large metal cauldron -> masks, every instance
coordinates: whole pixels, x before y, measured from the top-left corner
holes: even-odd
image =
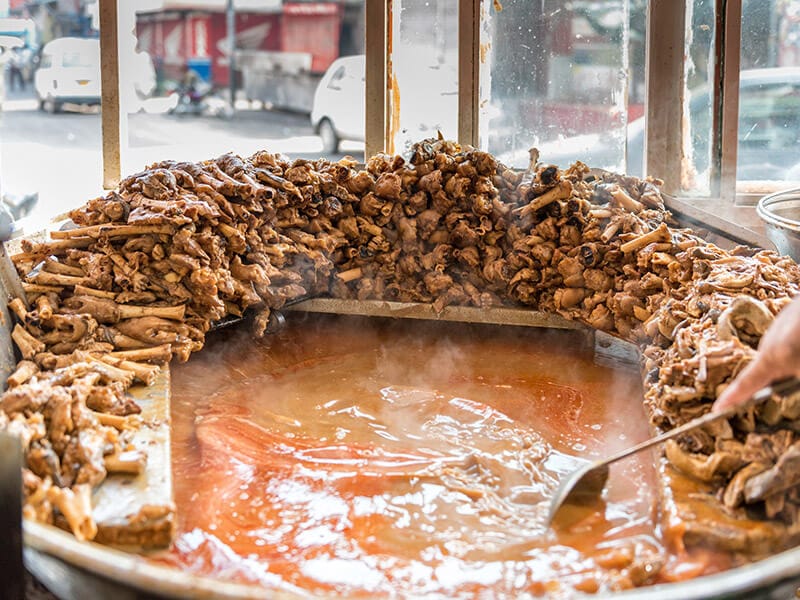
[[[295,598],[294,594],[251,585],[229,583],[206,577],[201,577],[151,563],[141,556],[89,542],[78,542],[72,535],[54,527],[33,522],[24,522],[24,562],[29,571],[60,598],[112,598],[116,600],[152,598],[232,599]],[[688,600],[712,598],[746,598],[750,600],[795,598],[800,585],[800,546],[753,564],[681,583],[658,585],[614,594],[613,598],[624,600],[644,599],[649,600]],[[770,247],[769,241],[675,200],[669,199],[668,206],[687,226],[701,225],[723,241]],[[521,311],[493,317],[490,321],[478,311],[452,307],[452,320],[461,320],[529,325],[540,327],[574,327],[554,315]],[[10,318],[4,301],[0,304],[0,381],[4,381],[15,363],[10,336]],[[16,274],[5,253],[0,248],[0,296],[6,299],[22,294]],[[429,309],[390,308],[367,311],[375,316],[435,318]],[[332,306],[323,302],[306,309],[322,312],[351,313],[344,304]],[[528,316],[518,317],[522,312],[528,312]],[[517,322],[520,317],[528,322]],[[357,312],[365,315],[361,307]],[[600,594],[590,597],[601,598]]]
[[[112,598],[119,600],[142,598],[218,598],[222,599],[297,598],[292,593],[267,589],[263,587],[225,582],[213,578],[196,576],[171,568],[155,565],[138,555],[87,542],[79,542],[71,535],[51,526],[31,522],[24,525],[25,565],[35,576],[60,598]],[[642,599],[653,600],[686,600],[714,598],[782,599],[793,598],[800,587],[800,546],[753,564],[681,583],[657,585],[614,594],[613,598],[624,600]],[[542,327],[571,328],[581,327],[556,315],[510,309],[499,309],[495,312],[463,307],[449,307],[439,318],[458,321],[477,321]],[[313,300],[298,308],[316,312],[421,318],[434,318],[428,305],[413,305],[382,302],[354,302],[331,300]],[[589,340],[596,335],[595,348],[600,352],[623,360],[637,357],[635,346],[603,334],[585,330]]]
[[[271,591],[261,587],[229,583],[191,575],[172,569],[153,565],[138,556],[90,543],[76,541],[71,535],[52,527],[35,523],[25,523],[25,563],[35,576],[61,598],[111,598],[118,600],[145,598],[203,598],[226,599],[297,598],[292,594],[281,591]],[[722,573],[681,583],[660,585],[614,594],[620,600],[698,600],[712,598],[739,598],[751,600],[782,600],[793,598],[800,584],[800,548],[795,548],[759,562]]]

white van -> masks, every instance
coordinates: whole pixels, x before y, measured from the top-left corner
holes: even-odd
[[[310,117],[312,126],[321,139],[324,154],[338,153],[340,140],[364,141],[365,124],[365,55],[357,55],[339,58],[331,64],[317,86]],[[407,138],[415,140],[436,136],[439,129],[446,136],[456,137],[458,131],[457,114],[457,73],[453,63],[444,65],[437,64],[415,65],[412,73],[405,72],[404,81],[414,81],[418,88],[413,92],[401,94],[403,98],[401,118]]]
[[[365,55],[342,57],[332,63],[320,81],[315,93],[311,115],[311,122],[316,133],[321,137],[325,154],[338,152],[340,140],[348,140],[363,141],[365,125],[364,119],[365,87]]]
[[[39,68],[35,73],[34,86],[38,97],[40,109],[55,113],[60,111],[64,103],[88,105],[99,105],[101,93],[100,82],[100,48],[98,39],[65,37],[53,40],[43,46]]]

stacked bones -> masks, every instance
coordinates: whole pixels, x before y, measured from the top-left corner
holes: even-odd
[[[780,309],[800,290],[800,269],[791,259],[743,248],[727,253],[686,230],[672,228],[655,181],[610,174],[594,175],[580,162],[565,170],[536,162],[524,174],[505,168],[489,154],[444,140],[427,140],[414,145],[410,159],[377,154],[360,170],[353,161],[293,161],[263,151],[246,160],[230,154],[202,163],[162,162],[122,182],[118,190],[71,213],[77,228],[53,233],[54,242],[26,244],[13,259],[23,278],[29,306],[16,299],[11,306],[18,319],[13,336],[23,357],[0,401],[2,424],[21,435],[26,454],[25,487],[27,515],[46,522],[64,518],[77,536],[91,539],[94,529],[86,508],[91,489],[116,470],[137,471],[146,457],[126,453],[131,422],[139,408],[124,393],[133,381],[151,382],[159,367],[176,355],[183,361],[200,347],[213,321],[252,311],[256,336],[263,334],[272,311],[295,299],[316,296],[430,302],[439,310],[450,304],[483,306],[520,305],[554,312],[640,344],[646,381],[646,405],[655,428],[668,429],[707,411],[719,392],[752,357],[761,334]],[[800,397],[769,404],[668,446],[666,454],[674,467],[710,485],[703,502],[741,518],[755,517],[774,523],[778,544],[789,544],[799,522],[800,480],[784,473],[800,453]]]

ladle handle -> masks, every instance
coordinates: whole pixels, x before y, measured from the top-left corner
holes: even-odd
[[[743,403],[719,412],[710,412],[700,417],[694,419],[678,427],[611,456],[602,462],[609,464],[615,462],[640,451],[677,437],[683,434],[721,419],[730,417],[745,409],[755,406],[767,400],[773,395],[784,395],[800,390],[800,378],[789,378],[761,389]]]

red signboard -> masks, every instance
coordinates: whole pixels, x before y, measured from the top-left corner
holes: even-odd
[[[148,52],[152,58],[166,65],[181,65],[186,62],[187,54],[184,17],[178,15],[172,16],[158,15],[158,18],[138,19],[136,29],[139,49]]]
[[[236,47],[240,50],[266,50],[275,51],[280,50],[280,32],[281,26],[280,15],[252,13],[236,13]],[[215,13],[210,15],[209,27],[210,55],[212,62],[212,75],[214,83],[223,85],[228,83],[228,47],[226,18],[224,14]]]
[[[196,65],[199,59],[206,59],[212,81],[218,85],[225,85],[228,81],[228,46],[226,16],[221,13],[172,13],[139,15],[136,27],[140,50],[147,51],[156,63],[164,66],[166,77],[179,77],[181,67],[191,61]],[[236,47],[241,50],[280,50],[280,14],[240,13],[236,15]]]
[[[289,52],[303,52],[311,54],[312,58],[311,71],[317,73],[323,73],[339,55],[339,44],[341,25],[341,8],[339,4],[319,2],[321,3],[284,3],[283,23],[281,34],[281,50]]]
[[[240,50],[258,50],[306,53],[311,55],[311,71],[322,74],[338,56],[342,14],[341,5],[333,2],[289,3],[284,4],[282,14],[243,12],[236,14],[236,47]],[[219,12],[163,12],[138,15],[137,28],[140,49],[148,52],[157,64],[163,65],[170,76],[178,66],[202,59],[208,59],[207,68],[214,83],[218,85],[227,85],[229,64],[226,14]]]
[[[187,41],[187,48],[188,56],[201,58],[205,58],[211,56],[212,50],[210,36],[210,22],[212,17],[206,13],[199,15],[193,15],[188,18],[187,23],[188,27],[187,32],[188,36]]]

